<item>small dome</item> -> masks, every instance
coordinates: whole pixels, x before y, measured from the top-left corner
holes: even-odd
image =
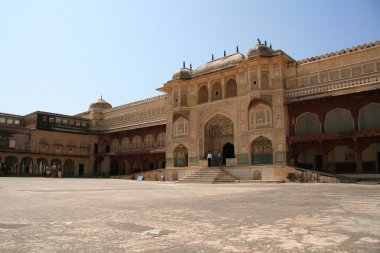
[[[256,45],[255,48],[251,48],[248,52],[247,57],[251,57],[255,56],[266,57],[271,56],[273,51],[271,47],[269,47],[265,44],[260,44],[260,43]]]
[[[102,111],[107,109],[111,109],[112,107],[112,105],[105,101],[102,97],[101,95],[101,98],[97,100],[90,105],[89,110],[98,110]]]
[[[173,80],[184,79],[191,79],[192,77],[192,70],[187,68],[182,68],[180,69],[173,74],[172,78]]]

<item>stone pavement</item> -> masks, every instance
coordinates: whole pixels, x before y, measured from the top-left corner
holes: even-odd
[[[336,184],[182,184],[170,182],[143,182],[113,179],[57,179],[35,178],[0,178],[0,252],[171,252],[176,253],[197,252],[380,252],[380,185]]]

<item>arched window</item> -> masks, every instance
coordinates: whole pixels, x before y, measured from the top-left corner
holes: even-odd
[[[119,141],[117,139],[113,139],[111,143],[111,152],[115,152],[119,151]]]
[[[181,117],[175,121],[173,126],[173,130],[174,136],[184,136],[188,134],[188,120],[182,117]]]
[[[362,130],[369,130],[380,129],[380,104],[376,103],[371,103],[361,108],[359,112],[359,120],[358,118],[359,124],[359,129]]]
[[[295,132],[296,136],[297,135],[316,134],[321,133],[321,127],[318,115],[308,112],[297,117],[296,121]]]
[[[129,139],[126,137],[125,137],[122,139],[121,150],[126,151],[129,149]]]
[[[157,137],[157,147],[160,148],[165,147],[166,145],[166,136],[165,132],[160,133]]]
[[[222,98],[222,87],[220,83],[218,82],[217,82],[213,84],[212,89],[212,101],[217,100]]]
[[[327,113],[325,119],[325,132],[327,133],[340,132],[346,132],[353,131],[354,129],[353,120],[350,111],[346,109],[340,108],[336,108]]]
[[[260,103],[250,109],[249,113],[250,121],[250,129],[268,128],[272,127],[272,108],[267,105]]]
[[[272,142],[268,139],[262,136],[261,136],[257,138],[251,143],[251,163],[254,164],[272,164],[273,162],[273,153]]]
[[[134,136],[132,140],[132,149],[135,150],[141,149],[141,137],[139,136]]]
[[[144,147],[148,149],[154,148],[154,136],[151,134],[149,134],[145,136],[144,141]]]
[[[200,87],[198,97],[198,103],[203,103],[208,102],[208,89],[206,85],[204,85]]]
[[[225,97],[227,98],[237,96],[237,84],[235,79],[233,78],[232,78],[228,80],[226,84],[226,93]]]

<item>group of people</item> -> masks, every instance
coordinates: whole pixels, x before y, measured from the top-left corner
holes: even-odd
[[[208,163],[208,167],[211,167],[213,165],[221,166],[222,164],[222,155],[220,151],[217,151],[216,156],[216,164],[213,164],[213,155],[210,150],[209,152],[208,150],[207,157]]]
[[[59,164],[58,168],[54,163],[51,167],[51,168],[47,165],[34,166],[30,165],[21,166],[18,164],[8,165],[10,164],[0,162],[0,176],[35,176],[56,177],[62,177],[63,175],[63,171],[61,166]]]

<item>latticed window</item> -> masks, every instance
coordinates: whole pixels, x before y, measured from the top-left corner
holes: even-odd
[[[149,134],[145,136],[144,141],[144,147],[147,148],[154,148],[154,136],[151,134]]]
[[[270,107],[266,105],[260,104],[251,109],[250,112],[250,129],[267,128],[272,127],[272,111]]]
[[[128,148],[129,144],[129,139],[126,137],[125,137],[122,139],[121,150],[125,151],[128,150],[129,146]]]
[[[165,147],[166,145],[166,135],[163,131],[163,133],[160,133],[157,138],[157,147]]]
[[[174,126],[174,131],[173,131],[175,136],[180,136],[187,135],[188,133],[188,121],[184,118],[179,118],[179,119],[175,121]]]
[[[134,150],[141,149],[141,143],[142,145],[141,138],[140,136],[135,136],[134,138],[133,136],[132,143],[132,149]]]
[[[117,139],[113,139],[115,140],[112,140],[111,145],[111,152],[117,152],[119,149],[119,141]]]

